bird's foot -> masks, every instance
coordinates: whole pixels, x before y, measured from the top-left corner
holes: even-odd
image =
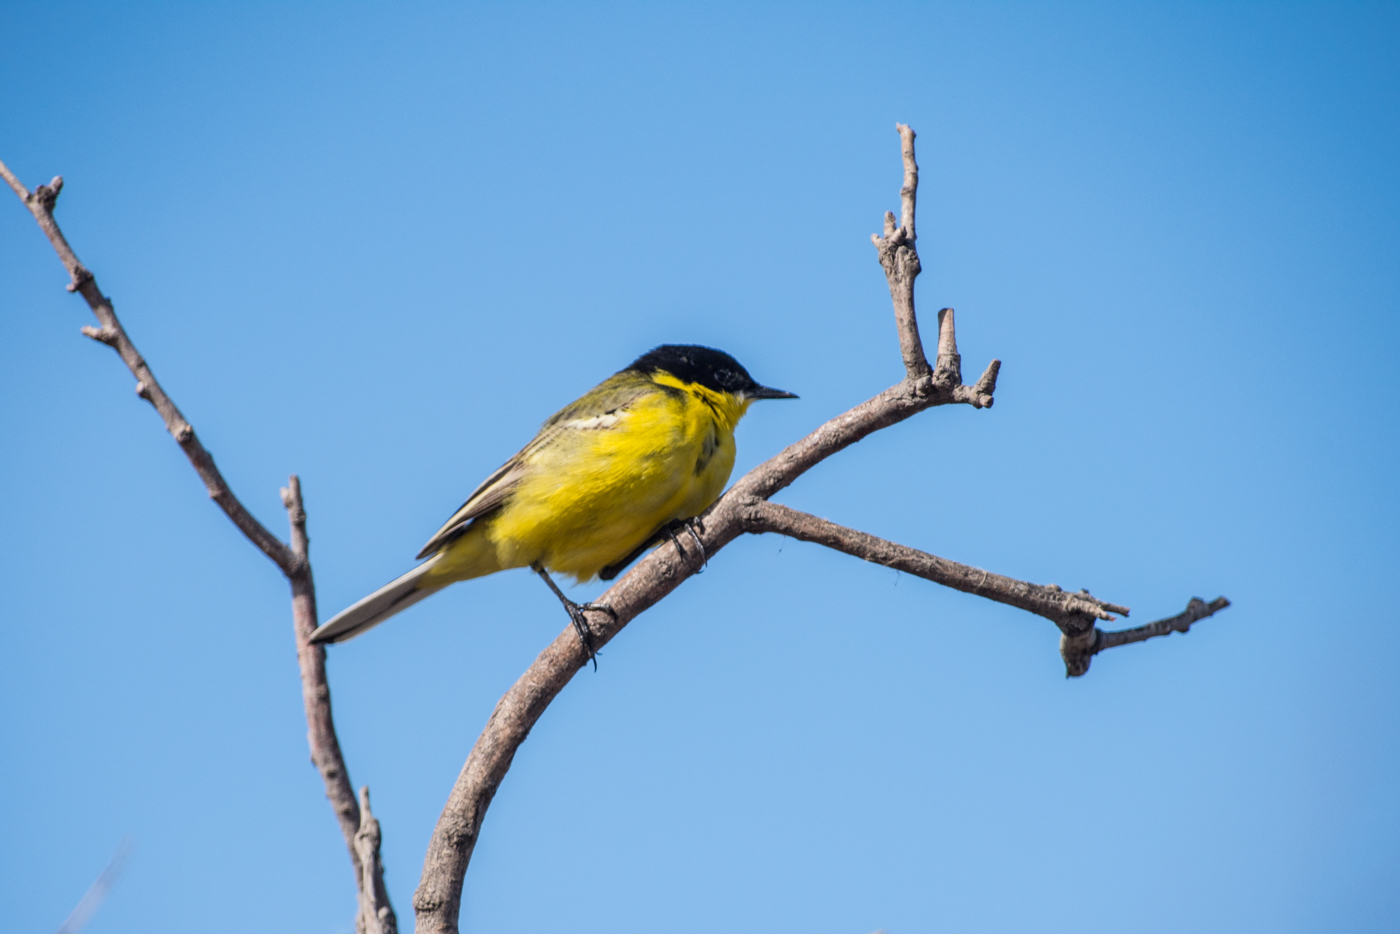
[[[669,536],[679,555],[685,556],[685,549],[681,544],[678,532],[688,532],[699,552],[701,559],[701,568],[694,573],[702,573],[708,566],[708,557],[698,530],[702,526],[698,516],[688,520],[678,520],[665,527],[664,532]]]
[[[617,614],[609,604],[591,602],[579,604],[565,598],[563,603],[582,646],[587,655],[587,661],[592,662],[595,672],[597,668],[596,654],[597,656],[596,640],[586,615],[590,611],[605,612],[616,622]]]

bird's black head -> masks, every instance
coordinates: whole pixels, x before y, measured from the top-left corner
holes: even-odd
[[[685,382],[696,383],[714,391],[740,395],[749,399],[798,398],[795,394],[763,386],[754,381],[745,368],[724,351],[697,345],[662,345],[641,356],[629,366],[626,370],[650,374],[657,371],[664,371]]]

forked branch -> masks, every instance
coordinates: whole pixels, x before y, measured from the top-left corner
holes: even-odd
[[[43,230],[70,276],[69,291],[83,295],[101,327],[84,326],[81,333],[114,349],[136,379],[135,392],[153,406],[203,482],[209,494],[246,538],[275,563],[291,585],[294,630],[312,760],[322,775],[328,797],[344,835],[361,894],[357,922],[357,934],[393,934],[397,923],[384,890],[378,852],[379,828],[373,821],[373,859],[367,862],[361,839],[363,815],[352,788],[334,729],[323,647],[308,641],[318,623],[304,507],[298,476],[293,475],[281,495],[291,526],[291,546],[278,539],[250,513],[236,497],[192,427],[161,386],[123,328],[110,299],[101,293],[94,276],[78,259],[52,214],[64,182],[60,176],[31,193],[0,161],[0,173]]]
[[[1209,603],[1193,596],[1182,613],[1137,628],[1105,632],[1096,628],[1073,635],[1069,633],[1062,634],[1060,648],[1069,676],[1080,676],[1087,672],[1093,656],[1109,648],[1135,643],[1174,632],[1187,633],[1193,624],[1231,606],[1229,599],[1219,597]]]
[[[918,171],[914,149],[915,132],[906,125],[896,125],[901,138],[901,151],[904,174],[901,189],[901,215],[897,224],[894,212],[885,212],[883,236],[872,234],[871,238],[877,249],[880,262],[885,271],[895,311],[897,331],[907,378],[915,382],[932,375],[922,346],[914,308],[914,282],[921,269],[916,247],[915,213],[918,179]]]
[[[983,409],[992,406],[1000,363],[993,359],[975,385],[963,385],[952,308],[940,311],[936,365],[928,365],[919,332],[912,288],[920,268],[915,242],[915,210],[918,179],[913,130],[899,125],[904,173],[899,224],[892,213],[885,214],[884,234],[872,237],[891,292],[905,373],[902,382],[833,419],[741,478],[696,523],[702,549],[683,545],[686,536],[660,545],[600,597],[616,615],[597,614],[591,618],[596,645],[605,645],[635,617],[665,597],[732,540],[745,533],[775,532],[814,542],[1041,615],[1055,623],[1067,640],[1098,632],[1094,622],[1128,614],[1127,608],[1103,601],[1084,592],[1068,593],[1053,585],[1035,585],[952,562],[768,502],[769,498],[821,461],[878,430],[932,407],[956,402]],[[458,777],[429,845],[422,878],[414,898],[418,934],[456,934],[464,877],[487,810],[520,745],[542,713],[588,659],[571,628],[566,628],[540,655],[497,704]],[[1157,632],[1127,638],[1125,632],[1096,635],[1081,670],[1068,669],[1073,676],[1087,671],[1087,657],[1112,644],[1145,639]],[[1210,613],[1228,604],[1222,599],[1210,605]]]

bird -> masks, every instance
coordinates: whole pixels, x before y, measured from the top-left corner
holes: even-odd
[[[700,546],[695,529],[687,524],[717,500],[729,479],[736,456],[734,429],[754,401],[798,398],[793,393],[760,385],[732,355],[706,346],[667,344],[652,349],[547,419],[533,440],[481,483],[418,552],[421,564],[338,613],[311,633],[312,643],[337,643],[351,639],[451,584],[515,568],[532,568],[562,603],[588,656],[596,664],[594,642],[585,611],[614,612],[607,604],[575,603],[563,594],[549,572],[570,576],[580,583],[613,577],[649,548],[687,528]]]

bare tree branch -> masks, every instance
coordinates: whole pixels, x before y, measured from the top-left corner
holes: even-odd
[[[1185,634],[1194,623],[1213,615],[1231,605],[1228,599],[1219,597],[1208,603],[1194,596],[1182,613],[1133,629],[1105,632],[1096,628],[1076,634],[1064,633],[1061,638],[1061,654],[1064,659],[1068,675],[1072,677],[1081,676],[1087,672],[1093,656],[1107,649],[1177,632]]]
[[[1025,582],[959,563],[889,541],[777,504],[763,502],[755,505],[749,531],[775,533],[818,544],[964,592],[1022,609],[1050,620],[1063,630],[1093,628],[1093,619],[1114,620],[1114,613],[1127,616],[1129,608],[1100,600],[1085,591],[1074,593],[1064,591],[1057,585],[1041,585]]]
[[[253,517],[234,495],[192,427],[162,388],[119,322],[110,299],[102,294],[92,273],[79,261],[53,217],[53,210],[63,186],[62,176],[55,177],[49,185],[40,185],[31,195],[1,162],[0,173],[20,197],[49,239],[71,277],[67,290],[81,293],[102,327],[83,327],[82,334],[114,348],[136,379],[135,392],[152,404],[204,483],[209,494],[250,541],[276,563],[289,578],[295,573],[295,558],[290,549]]]
[[[940,311],[937,364],[930,369],[923,352],[913,300],[913,285],[920,268],[914,244],[917,176],[912,129],[900,125],[904,174],[901,225],[887,212],[883,237],[872,236],[891,291],[906,376],[900,383],[831,420],[741,478],[695,524],[701,547],[683,547],[681,538],[660,545],[598,599],[612,608],[613,614],[596,613],[589,619],[597,647],[605,645],[637,616],[668,595],[727,544],[744,533],[779,532],[812,541],[1045,616],[1067,633],[1095,632],[1094,622],[1128,610],[1088,595],[1017,581],[890,543],[766,501],[814,465],[872,433],[934,406],[960,402],[981,409],[992,406],[1000,362],[993,360],[973,387],[962,384],[952,308]],[[570,625],[545,649],[497,704],[459,774],[430,841],[419,886],[415,893],[416,934],[457,934],[463,882],[486,812],[518,749],[550,703],[585,664],[588,657]]]
[[[293,475],[281,495],[291,523],[291,547],[281,541],[256,519],[235,496],[191,426],[162,388],[123,328],[108,297],[101,292],[92,273],[79,261],[52,214],[64,181],[59,176],[30,193],[1,161],[0,174],[40,225],[70,275],[68,290],[81,293],[102,327],[84,326],[81,333],[116,350],[136,379],[136,393],[152,404],[204,483],[209,494],[242,533],[277,565],[291,585],[294,629],[312,760],[320,772],[346,842],[361,895],[361,916],[366,909],[365,883],[373,880],[368,905],[377,926],[359,930],[392,934],[397,924],[383,887],[378,853],[379,829],[373,820],[374,857],[367,871],[358,842],[362,819],[335,732],[325,669],[325,649],[308,641],[318,622],[304,508],[298,476]]]
[[[1104,632],[1096,628],[1094,620],[1114,621],[1114,613],[1127,617],[1130,608],[1100,600],[1085,590],[1066,592],[1057,585],[1032,584],[948,560],[773,503],[763,502],[755,504],[749,532],[770,532],[821,545],[965,592],[1022,609],[1050,620],[1061,630],[1061,652],[1069,678],[1086,674],[1092,656],[1104,650],[1176,631],[1185,633],[1192,624],[1231,605],[1223,596],[1209,603],[1193,597],[1184,613],[1134,629]]]
[[[361,787],[359,794],[360,825],[353,842],[359,859],[359,912],[356,923],[357,934],[397,934],[397,922],[383,880],[383,868],[380,855],[381,837],[380,827],[370,808],[368,787]]]
[[[895,310],[901,353],[908,379],[918,381],[931,373],[920,339],[914,305],[914,281],[921,269],[915,245],[915,209],[918,179],[918,172],[914,150],[915,132],[906,125],[896,125],[900,134],[904,177],[901,189],[901,219],[897,227],[894,212],[885,212],[883,236],[871,234],[881,264],[885,271]]]
[[[362,823],[361,809],[354,792],[338,741],[333,720],[324,646],[310,642],[310,635],[318,625],[315,589],[309,558],[309,540],[306,530],[306,515],[298,475],[291,475],[288,486],[280,491],[291,529],[292,550],[296,558],[297,573],[289,576],[292,592],[293,624],[312,762],[321,774],[328,798],[346,841],[363,904],[364,867],[357,839]]]
[[[596,612],[589,620],[597,647],[602,647],[636,617],[665,597],[739,535],[761,529],[764,500],[782,489],[815,464],[873,432],[931,407],[959,401],[982,409],[991,405],[998,363],[994,360],[977,386],[936,387],[930,374],[917,383],[908,379],[830,421],[744,476],[696,522],[702,548],[682,548],[678,541],[660,545],[598,599],[612,608],[614,616]],[[486,812],[517,751],[542,713],[588,659],[570,625],[548,646],[498,703],[460,773],[430,841],[420,885],[415,893],[416,934],[456,933],[463,880]]]

